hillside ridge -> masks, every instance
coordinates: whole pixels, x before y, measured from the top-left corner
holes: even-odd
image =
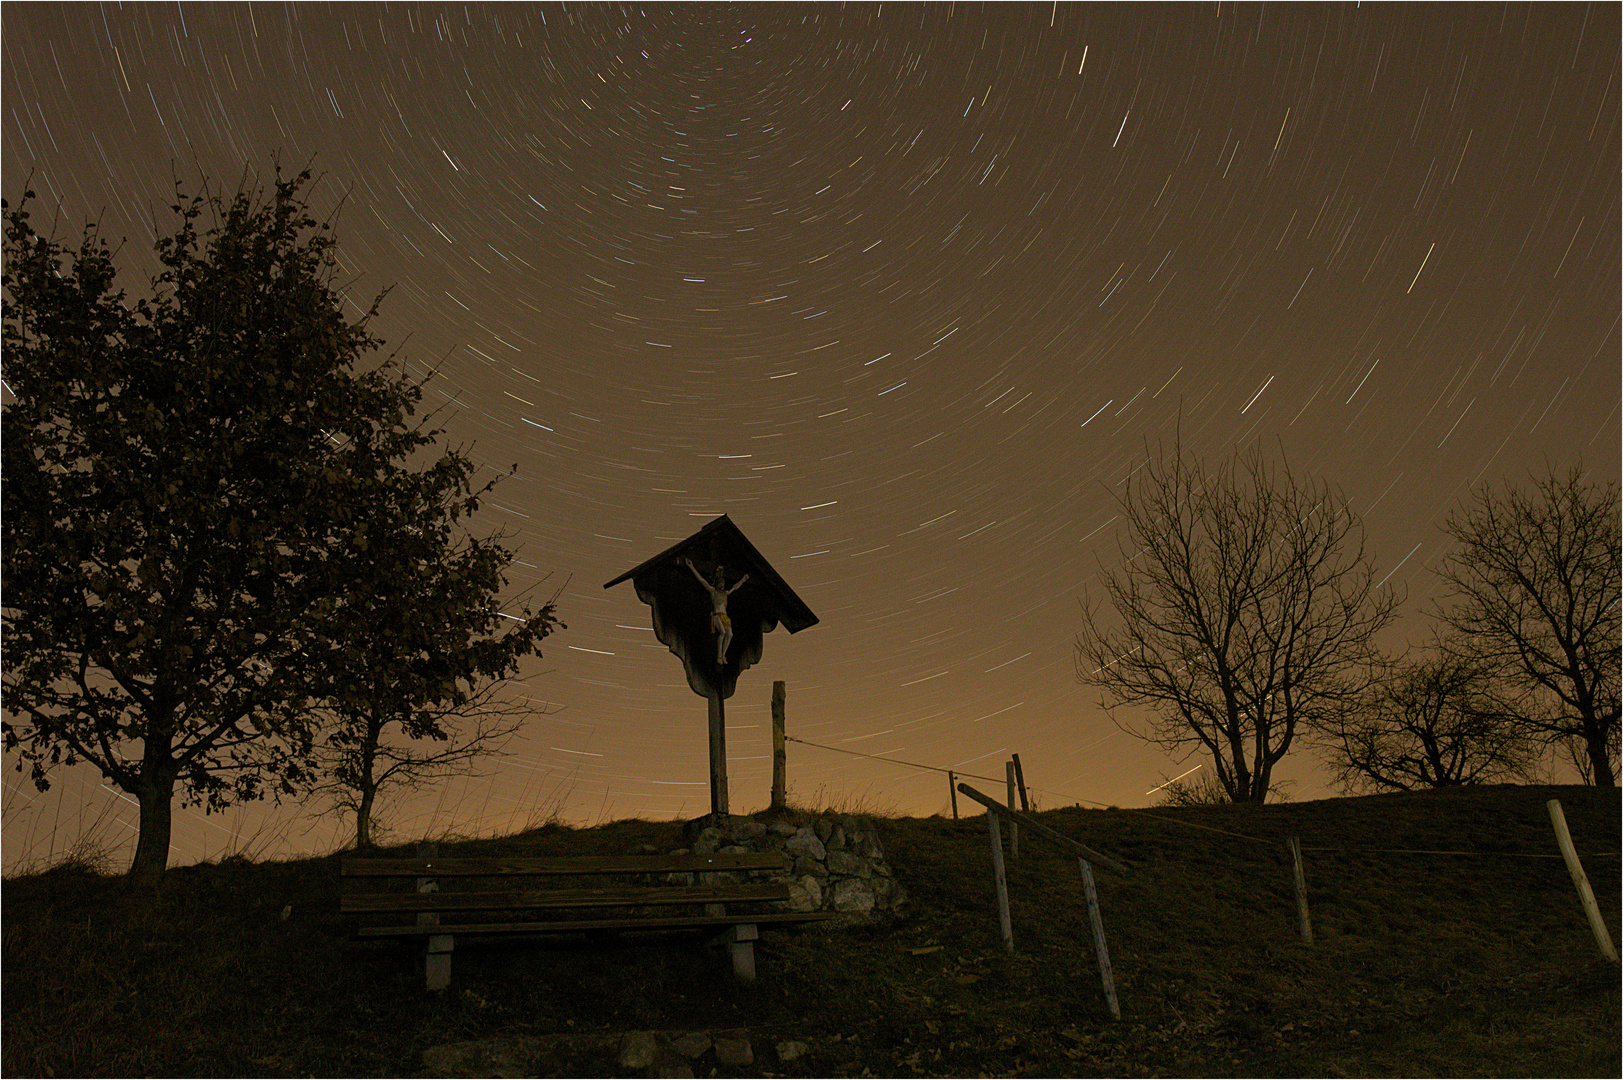
[[[1014,953],[1000,943],[987,830],[982,818],[870,818],[907,900],[897,914],[862,926],[763,932],[754,986],[734,983],[723,959],[694,938],[529,941],[459,949],[450,990],[426,994],[418,955],[406,946],[356,942],[338,909],[340,855],[262,863],[236,859],[171,869],[157,897],[132,896],[121,882],[72,865],[5,881],[3,1071],[10,1075],[449,1075],[471,1067],[444,1048],[477,1044],[531,1047],[502,1067],[515,1075],[638,1075],[664,1068],[725,1075],[1619,1075],[1619,969],[1601,958],[1558,850],[1544,803],[1559,799],[1614,940],[1619,939],[1619,792],[1581,787],[1483,787],[1239,807],[1042,810],[1038,820],[1130,866],[1129,875],[1095,872],[1122,1020],[1112,1023],[1104,1006],[1076,858],[1027,832],[1007,859]],[[681,847],[683,823],[625,820],[579,829],[553,823],[507,837],[442,841],[443,856],[624,854]],[[681,1066],[620,1058],[629,1033],[658,1033],[664,1047],[685,1033],[742,1032],[753,1047],[748,1065],[708,1047]],[[1302,846],[1314,943],[1301,942],[1286,839]]]

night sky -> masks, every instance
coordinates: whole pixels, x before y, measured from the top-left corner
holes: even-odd
[[[5,4],[3,18],[3,180],[8,201],[32,185],[42,224],[59,203],[64,235],[97,218],[139,289],[176,180],[224,185],[315,160],[314,205],[337,218],[350,295],[360,307],[390,287],[377,328],[417,370],[440,365],[427,401],[446,404],[449,440],[505,472],[483,527],[505,527],[520,550],[512,586],[557,603],[566,624],[524,673],[537,716],[494,772],[383,809],[402,840],[433,830],[506,831],[558,807],[568,819],[693,816],[708,810],[705,715],[629,584],[601,585],[725,512],[822,620],[796,636],[776,631],[728,704],[733,810],[761,808],[769,796],[771,681],[787,681],[789,734],[833,747],[997,777],[1016,751],[1041,804],[1150,804],[1148,790],[1191,767],[1121,732],[1073,671],[1079,604],[1121,556],[1113,495],[1153,449],[1174,439],[1209,461],[1258,440],[1341,488],[1365,521],[1381,579],[1409,596],[1389,645],[1425,639],[1444,539],[1436,527],[1474,486],[1581,459],[1596,480],[1619,477],[1619,5],[886,5],[481,6]],[[801,801],[927,814],[947,807],[944,775],[791,743],[790,794]],[[44,797],[5,773],[7,864],[92,828],[113,845],[133,837],[134,804],[74,773]],[[283,815],[177,813],[174,864],[248,843],[259,851],[331,849],[334,829]],[[1296,800],[1333,794],[1304,748],[1277,771]]]

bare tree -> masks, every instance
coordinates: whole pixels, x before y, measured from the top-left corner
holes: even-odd
[[[355,849],[366,850],[376,844],[378,795],[384,789],[416,789],[451,775],[472,775],[483,760],[499,755],[513,736],[535,715],[531,708],[499,696],[512,685],[504,680],[479,684],[462,703],[441,702],[419,708],[408,720],[376,701],[351,711],[343,724],[329,724],[327,741],[318,749],[318,764],[325,778],[312,789],[312,796],[337,812],[355,817]]]
[[[1358,707],[1337,718],[1332,727],[1322,732],[1329,761],[1346,789],[1407,790],[1488,782],[1526,781],[1540,756],[1539,748],[1504,710],[1487,665],[1457,648],[1440,647],[1417,659],[1388,660]]]
[[[1454,604],[1440,613],[1456,632],[1463,648],[1489,665],[1516,692],[1513,701],[1522,726],[1551,743],[1581,743],[1587,754],[1590,783],[1615,787],[1620,708],[1620,534],[1618,485],[1587,483],[1579,465],[1559,474],[1553,469],[1532,479],[1533,491],[1481,489],[1466,512],[1453,514],[1443,528],[1461,547],[1444,561],[1440,571]]]
[[[1160,806],[1184,808],[1229,805],[1232,801],[1229,793],[1211,772],[1205,772],[1187,779],[1176,779],[1164,785],[1161,790],[1161,796],[1156,803]]]
[[[1273,767],[1289,750],[1300,727],[1328,723],[1353,703],[1368,683],[1373,636],[1391,621],[1399,598],[1374,586],[1372,562],[1364,554],[1361,525],[1348,504],[1325,484],[1297,478],[1254,447],[1210,471],[1180,449],[1153,457],[1116,498],[1128,528],[1120,569],[1104,573],[1104,585],[1116,618],[1109,622],[1089,603],[1076,647],[1078,679],[1105,692],[1104,706],[1146,705],[1156,716],[1147,726],[1123,729],[1174,751],[1198,745],[1211,755],[1217,779],[1233,802],[1262,803],[1268,795]]]
[[[1595,785],[1593,761],[1590,756],[1587,744],[1581,736],[1557,737],[1553,743],[1557,760],[1563,759],[1570,763],[1584,785]],[[1616,728],[1612,733],[1612,740],[1606,751],[1607,760],[1612,763],[1614,775],[1616,777],[1619,752]]]

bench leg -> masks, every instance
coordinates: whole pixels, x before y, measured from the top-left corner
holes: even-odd
[[[728,944],[735,976],[743,982],[753,982],[756,977],[754,942],[758,937],[758,927],[752,923],[731,928]]]
[[[454,940],[451,935],[432,935],[427,938],[425,967],[427,989],[432,991],[445,989],[449,983],[452,947]],[[438,893],[439,889],[437,878],[418,877],[416,891],[420,894]],[[436,912],[419,912],[416,922],[419,927],[436,927],[440,925],[440,914]],[[438,845],[431,842],[419,844],[417,852],[419,858],[434,859],[438,857]]]
[[[426,984],[428,991],[444,990],[449,984],[454,935],[433,935],[427,939],[426,972]]]

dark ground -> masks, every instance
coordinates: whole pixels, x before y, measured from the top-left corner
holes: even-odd
[[[749,1029],[756,1049],[753,1067],[717,1066],[713,1051],[694,1062],[697,1075],[869,1075],[1620,1076],[1619,966],[1601,958],[1554,840],[1544,802],[1559,797],[1615,942],[1619,928],[1620,795],[1616,789],[1495,787],[1252,807],[1044,811],[1042,822],[1132,866],[1128,878],[1095,868],[1123,1020],[1113,1023],[1104,1008],[1077,862],[1054,845],[1026,834],[1010,868],[1015,954],[1000,945],[984,820],[880,819],[879,834],[910,899],[901,917],[879,925],[768,930],[758,946],[759,981],[738,986],[723,956],[690,937],[458,945],[450,990],[427,994],[418,952],[397,942],[356,942],[338,911],[338,857],[257,864],[234,860],[171,870],[158,898],[129,895],[122,882],[71,866],[4,882],[3,1026],[0,1066],[5,1075],[422,1075],[427,1048],[506,1035],[548,1048],[539,1068],[561,1075],[614,1075],[614,1055],[603,1050],[627,1030]],[[513,837],[442,846],[442,854],[593,854],[678,846],[680,825],[631,821],[578,830],[551,825]],[[1315,943],[1300,942],[1285,837],[1303,844]],[[788,1038],[809,1044],[806,1056],[782,1064],[772,1047]]]

